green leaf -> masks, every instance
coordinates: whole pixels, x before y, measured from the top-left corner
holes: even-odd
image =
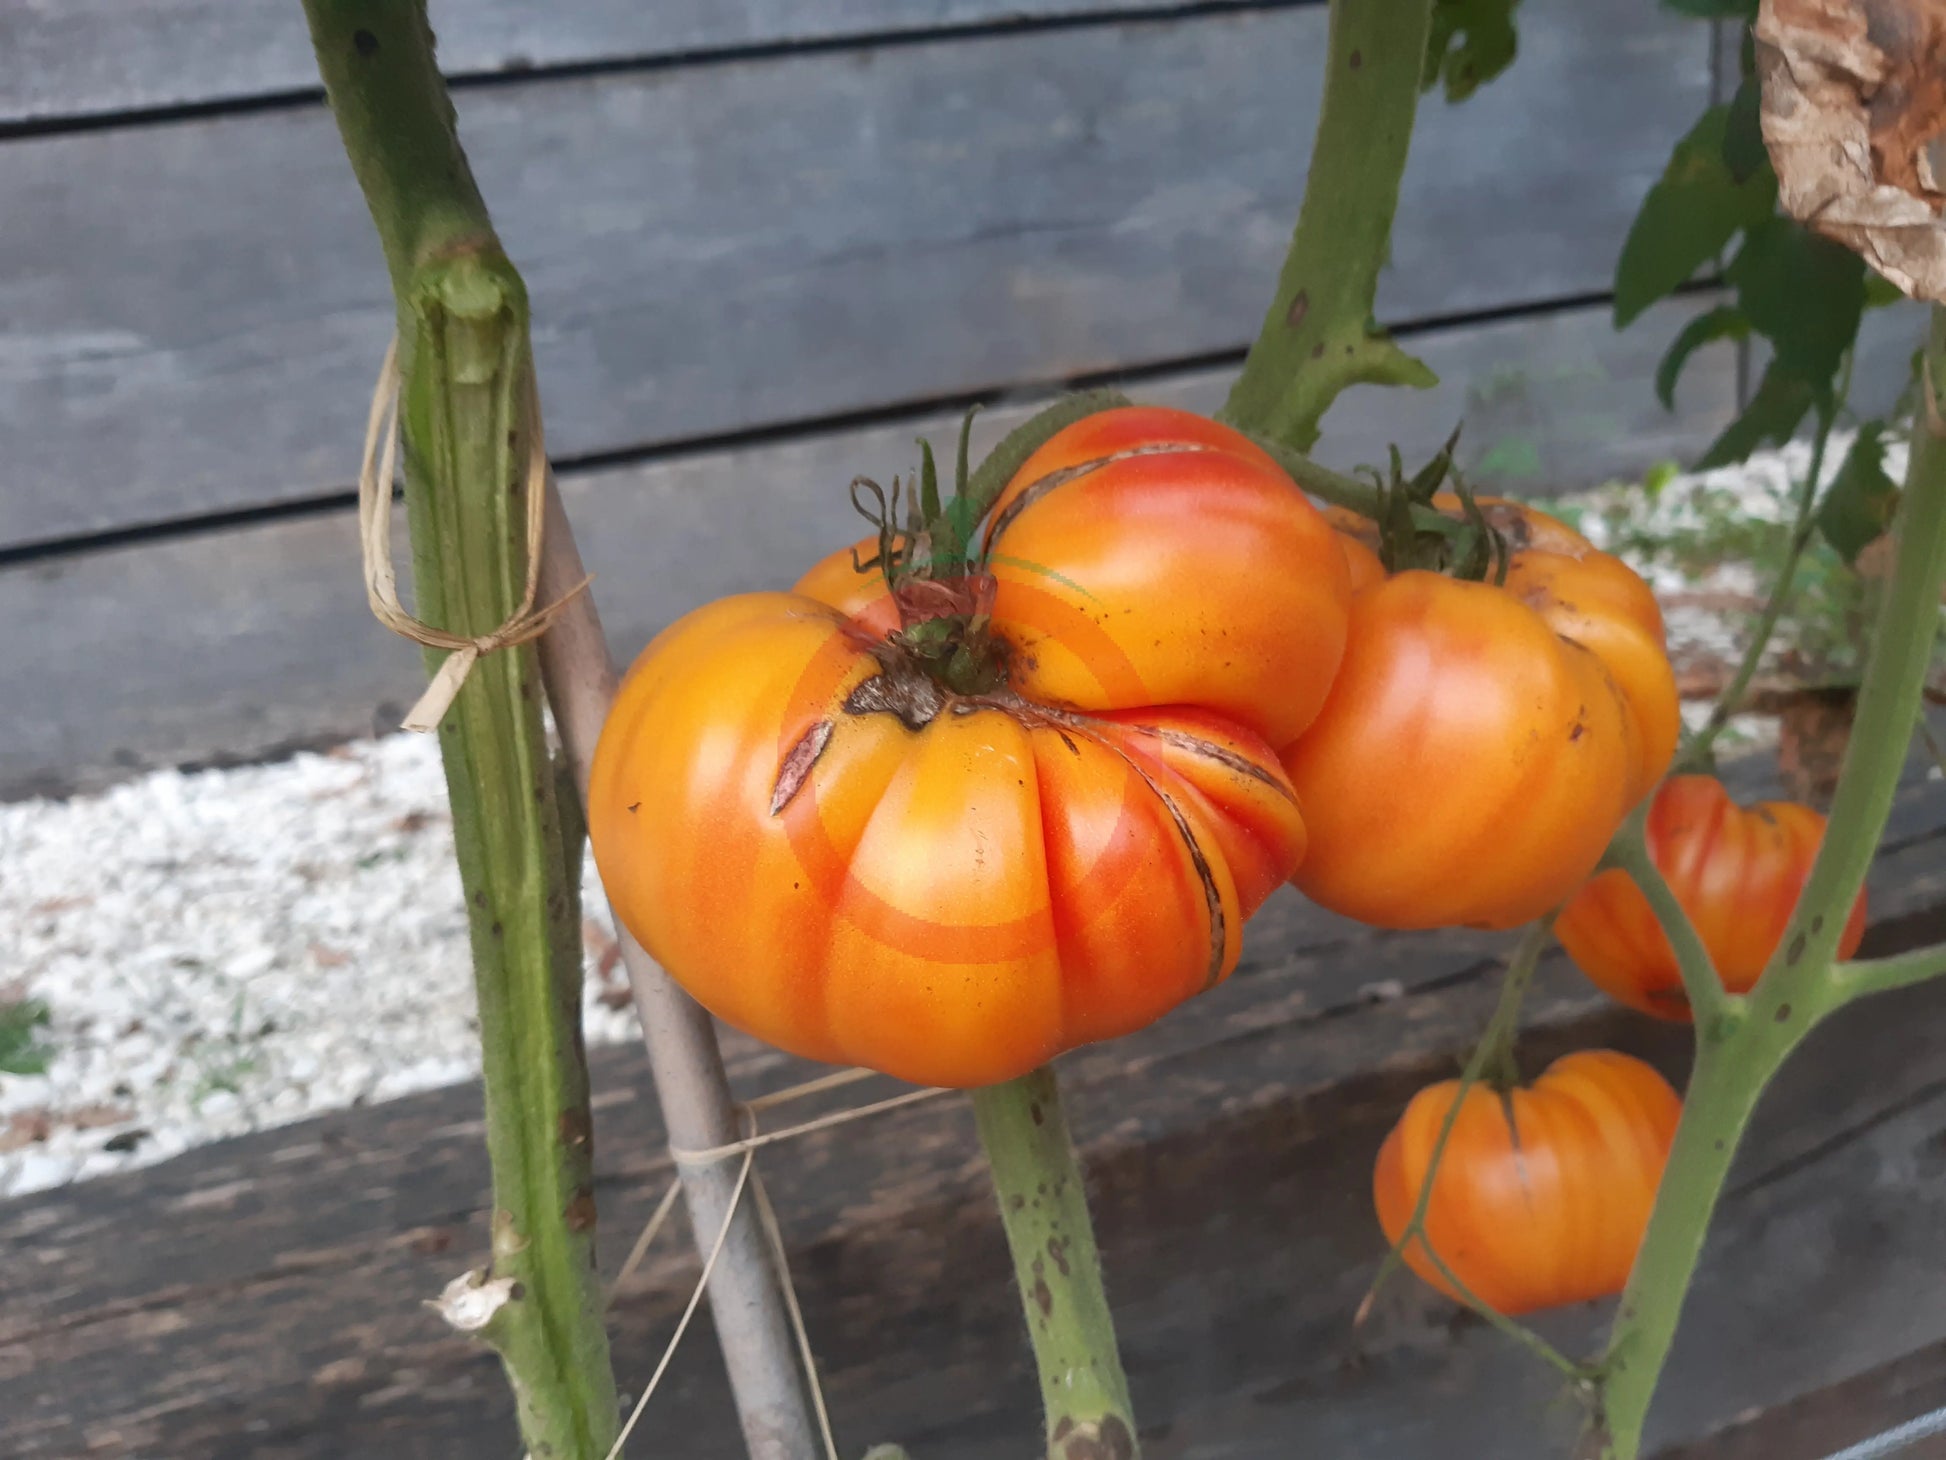
[[[1884,307],[1903,302],[1909,297],[1896,285],[1876,271],[1867,271],[1865,278],[1865,289],[1864,306],[1867,310]]]
[[[45,1072],[49,1053],[36,1037],[37,1031],[49,1022],[50,1014],[46,1005],[38,1000],[31,999],[0,1006],[0,1074],[35,1075]]]
[[[1737,289],[1737,302],[1753,329],[1772,341],[1776,366],[1811,386],[1820,405],[1829,409],[1833,382],[1844,356],[1855,340],[1865,300],[1864,265],[1860,256],[1784,217],[1775,217],[1751,229],[1725,276]]]
[[[1520,0],[1435,0],[1421,89],[1430,90],[1443,79],[1448,103],[1460,103],[1507,68],[1517,56],[1517,34],[1512,14]]]
[[[1745,76],[1741,82],[1727,112],[1722,155],[1733,181],[1742,186],[1771,165],[1761,132],[1760,117],[1761,87],[1754,76]]]
[[[1681,14],[1695,18],[1755,20],[1759,0],[1663,0],[1664,7]]]
[[[1689,134],[1676,144],[1662,178],[1650,189],[1625,241],[1616,269],[1614,309],[1616,327],[1624,327],[1647,307],[1677,289],[1704,266],[1715,260],[1739,230],[1757,227],[1773,216],[1777,183],[1765,167],[1740,184],[1723,158],[1730,109],[1720,105],[1706,111]]]
[[[1854,561],[1861,550],[1888,531],[1899,500],[1900,490],[1884,468],[1886,422],[1874,419],[1861,426],[1849,452],[1817,510],[1816,522],[1821,533],[1848,564]]]
[[[1739,308],[1731,305],[1721,305],[1691,319],[1678,334],[1658,366],[1654,380],[1655,392],[1665,409],[1674,410],[1673,395],[1678,378],[1692,353],[1705,344],[1726,338],[1740,340],[1747,338],[1751,323]]]
[[[1743,412],[1719,435],[1697,463],[1698,471],[1739,462],[1764,443],[1780,444],[1788,441],[1815,402],[1811,384],[1781,368],[1779,362],[1773,360]]]

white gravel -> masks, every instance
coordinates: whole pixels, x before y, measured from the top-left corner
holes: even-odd
[[[404,734],[252,769],[153,774],[92,797],[0,805],[0,1003],[31,995],[51,1010],[44,1075],[0,1077],[0,1198],[166,1158],[201,1143],[467,1078],[478,1069],[467,936],[435,741]],[[1782,517],[1791,474],[1806,469],[1802,446],[1723,472],[1670,482],[1648,510],[1654,519],[1680,523],[1705,491],[1726,491],[1752,515]],[[1668,613],[1677,656],[1733,653],[1735,621],[1710,596],[1759,591],[1734,565],[1698,585],[1656,569],[1654,586],[1678,604]],[[590,1043],[630,1040],[636,1035],[591,864],[586,877],[590,977],[586,1002]],[[1636,485],[1578,499],[1591,508],[1622,499],[1639,511],[1645,493]]]
[[[0,1075],[0,1197],[154,1161],[211,1140],[466,1079],[478,1068],[467,932],[435,740],[402,734],[258,768],[149,775],[93,797],[0,805],[0,999],[35,996],[52,1012],[41,1038],[52,1054],[43,1076]],[[586,878],[591,957],[586,1005],[592,1043],[635,1038],[636,1027],[599,925],[606,915],[591,865]]]

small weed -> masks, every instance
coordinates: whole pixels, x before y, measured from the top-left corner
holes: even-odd
[[[51,1053],[39,1038],[39,1031],[50,1022],[50,1011],[45,1003],[36,998],[0,1004],[0,1074],[33,1075],[44,1073]]]

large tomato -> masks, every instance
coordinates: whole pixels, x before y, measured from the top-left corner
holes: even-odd
[[[1825,820],[1817,811],[1797,803],[1763,802],[1746,809],[1737,806],[1718,779],[1688,774],[1665,780],[1651,805],[1644,828],[1648,851],[1693,923],[1728,992],[1745,993],[1754,986],[1781,939],[1822,840]],[[1675,1021],[1691,1017],[1674,952],[1647,900],[1627,873],[1612,868],[1593,877],[1562,911],[1554,928],[1572,958],[1596,985],[1625,1005]],[[1862,890],[1844,929],[1838,956],[1851,957],[1862,938],[1867,908]]]
[[[1298,806],[1270,744],[1316,713],[1341,654],[1349,591],[1343,557],[1327,524],[1280,471],[1239,435],[1181,412],[1131,409],[1089,419],[1054,438],[1005,490],[986,538],[993,571],[889,598],[882,577],[854,572],[848,550],[815,567],[795,592],[734,596],[690,613],[647,647],[623,686],[597,751],[589,800],[590,839],[612,904],[627,926],[686,989],[727,1021],[801,1056],[873,1067],[916,1082],[972,1087],[1020,1075],[1067,1047],[1132,1031],[1229,973],[1243,922],[1301,859],[1305,834]],[[955,605],[989,627],[1001,674],[978,693],[943,689],[900,636],[922,601]],[[1293,638],[1288,614],[1312,626]]]
[[[1646,585],[1628,567],[1540,512],[1485,498],[1481,505],[1511,549],[1504,582],[1497,586],[1414,569],[1387,576],[1349,517],[1340,516],[1356,590],[1345,660],[1322,712],[1282,757],[1304,810],[1312,850],[1293,880],[1315,902],[1368,923],[1390,927],[1515,926],[1558,906],[1589,876],[1627,811],[1653,786],[1674,753],[1679,705],[1658,609]]]
[[[1680,1113],[1680,1100],[1658,1073],[1640,1060],[1612,1051],[1583,1051],[1560,1058],[1531,1086],[1502,1094],[1482,1084],[1469,1088],[1436,1172],[1423,1233],[1403,1251],[1407,1265],[1441,1292],[1458,1297],[1425,1254],[1421,1239],[1477,1298],[1508,1316],[1611,1294],[1624,1287],[1648,1219]],[[1384,1142],[1375,1167],[1374,1197],[1382,1229],[1394,1244],[1406,1228],[1425,1182],[1433,1146],[1456,1097],[1458,1081],[1445,1081],[1419,1091]]]

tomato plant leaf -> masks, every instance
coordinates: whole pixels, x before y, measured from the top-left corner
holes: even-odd
[[[1862,425],[1839,471],[1818,507],[1816,520],[1820,532],[1847,563],[1853,563],[1862,549],[1888,531],[1901,492],[1884,467],[1886,422],[1872,419]]]
[[[1780,444],[1788,440],[1814,404],[1813,386],[1773,361],[1740,415],[1715,440],[1697,463],[1698,471],[1743,461],[1756,447],[1767,442]]]
[[[1689,17],[1754,20],[1758,6],[1758,0],[1662,0],[1666,8]]]
[[[1674,410],[1673,395],[1678,378],[1692,353],[1705,344],[1722,339],[1746,340],[1750,331],[1750,322],[1740,309],[1732,305],[1721,305],[1691,319],[1673,341],[1657,368],[1654,380],[1656,394],[1665,409]]]
[[[1512,15],[1520,0],[1435,0],[1421,89],[1430,90],[1443,80],[1448,103],[1462,102],[1512,64],[1517,52],[1517,34]]]
[[[1669,294],[1721,254],[1739,230],[1758,227],[1773,215],[1777,183],[1766,166],[1739,184],[1724,157],[1729,107],[1711,107],[1674,149],[1662,178],[1652,187],[1630,229],[1616,266],[1613,309],[1617,328],[1625,326],[1651,304]]]
[[[1770,168],[1769,156],[1761,134],[1760,117],[1761,88],[1755,75],[1748,75],[1743,78],[1728,108],[1723,143],[1723,159],[1733,181],[1741,185],[1751,180],[1759,171]]]
[[[1909,297],[1896,285],[1874,270],[1868,270],[1865,277],[1864,308],[1868,310],[1885,307],[1903,302]]]
[[[1846,247],[1818,236],[1791,219],[1777,216],[1751,228],[1725,275],[1737,292],[1737,302],[1753,329],[1773,342],[1776,367],[1810,385],[1820,406],[1829,409],[1834,378],[1857,333],[1865,298],[1864,261]]]

